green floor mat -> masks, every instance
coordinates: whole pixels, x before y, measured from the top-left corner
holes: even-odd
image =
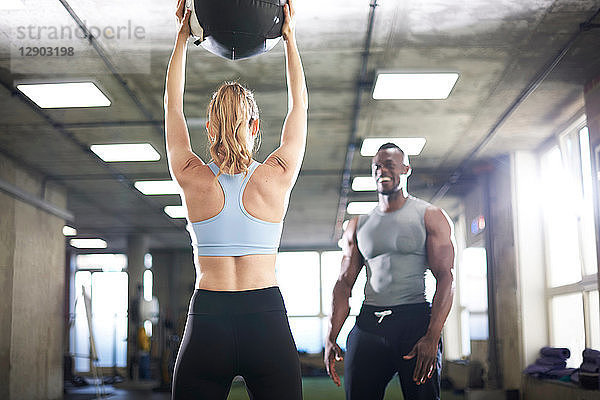
[[[345,400],[345,397],[343,388],[339,388],[327,377],[311,377],[309,378],[303,378],[303,390],[304,400]],[[394,378],[386,388],[385,400],[403,400],[403,398],[398,380]],[[242,383],[234,383],[231,390],[228,400],[249,400],[245,387]],[[441,400],[463,400],[464,396],[448,392],[442,392]]]

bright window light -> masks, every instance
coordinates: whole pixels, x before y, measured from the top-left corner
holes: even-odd
[[[144,328],[145,332],[148,337],[152,337],[152,323],[150,320],[146,320],[145,322],[144,320]]]
[[[186,218],[187,216],[187,210],[182,206],[166,206],[164,209],[165,213],[171,217],[172,218]]]
[[[58,83],[36,84],[21,84],[17,85],[17,89],[27,96],[41,108],[62,108],[85,107],[104,107],[112,105],[110,101],[98,88],[93,82],[81,82],[79,83]]]
[[[352,182],[352,190],[355,191],[374,191],[377,189],[375,180],[370,176],[366,177],[355,177]]]
[[[145,301],[150,301],[152,300],[153,290],[153,274],[151,270],[148,269],[144,271],[143,276],[143,296]]]
[[[303,316],[318,315],[320,310],[319,283],[319,252],[281,252],[277,255],[276,264],[276,270],[277,280],[285,301],[287,312],[289,316]]]
[[[408,99],[412,100],[423,99],[446,99],[452,90],[459,76],[459,73],[378,73],[373,93],[373,99]]]
[[[107,248],[107,242],[101,239],[71,239],[70,242],[71,246],[78,248],[87,249],[100,248],[98,249]]]
[[[378,203],[376,202],[352,202],[348,204],[347,209],[348,214],[367,214],[370,212],[376,207]]]
[[[394,143],[410,156],[419,155],[426,143],[426,139],[421,137],[407,138],[393,138],[365,138],[363,141],[360,152],[362,156],[374,156],[381,145],[389,142]]]
[[[65,225],[63,228],[63,235],[66,236],[75,236],[77,235],[77,231],[75,228],[68,226]]]
[[[93,145],[89,148],[105,162],[141,161],[155,161],[160,160],[160,155],[150,143],[141,143],[137,144],[117,144]]]
[[[100,268],[105,272],[120,272],[127,268],[127,256],[124,254],[85,254],[81,255],[77,255],[76,259],[77,269],[96,269]]]
[[[136,181],[134,185],[139,191],[146,195],[157,195],[176,194],[180,193],[179,187],[177,183],[171,180],[161,180],[159,181]]]

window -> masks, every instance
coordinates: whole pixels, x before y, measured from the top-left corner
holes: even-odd
[[[278,254],[276,266],[277,279],[284,298],[291,330],[298,349],[309,353],[318,353],[322,351],[328,328],[328,317],[331,312],[332,290],[339,274],[342,256],[342,251],[327,251],[322,253],[314,252],[282,252]],[[353,289],[351,300],[351,314],[344,325],[338,336],[338,344],[345,349],[346,338],[355,321],[355,317],[360,310],[364,296],[363,292],[367,274],[362,270]]]
[[[567,362],[569,367],[579,367],[582,360],[582,351],[585,346],[585,335],[584,322],[583,301],[581,292],[572,294],[552,296],[551,301],[552,329],[552,340],[556,346],[565,347],[571,349],[571,356]]]
[[[339,274],[343,253],[339,251],[325,251],[320,254],[316,252],[282,252],[278,254],[276,265],[277,279],[283,295],[289,319],[290,327],[298,350],[310,353],[321,353],[327,335],[329,318],[332,307],[332,291]],[[337,343],[345,350],[347,336],[354,325],[356,317],[360,311],[364,297],[364,289],[366,282],[366,272],[364,268],[359,274],[351,294],[350,303],[351,308],[350,313],[338,336]],[[435,279],[429,271],[426,275],[426,298],[430,302],[435,291]]]
[[[144,271],[143,276],[143,296],[145,301],[152,301],[153,293],[153,275],[152,271],[148,269]]]
[[[558,143],[541,154],[540,162],[542,183],[544,229],[545,237],[548,306],[550,319],[550,338],[552,346],[569,348],[572,352],[567,367],[578,367],[582,359],[582,352],[585,347],[600,348],[600,331],[595,234],[592,189],[593,185],[588,130],[586,126],[568,131],[559,138]]]
[[[278,254],[276,264],[276,270],[277,278],[285,303],[293,336],[299,351],[314,353],[320,352],[322,347],[322,336],[320,320],[322,316],[320,305],[320,288],[318,283],[320,279],[320,273],[319,252],[283,252]]]
[[[127,265],[127,257],[123,254],[84,254],[76,256],[76,262],[77,270],[84,270],[82,269],[91,270],[114,271],[121,271],[125,269]]]
[[[102,367],[126,367],[127,313],[128,303],[128,277],[126,272],[99,272],[92,274],[92,326],[99,360],[97,366]]]
[[[289,316],[301,316],[318,315],[320,311],[319,303],[320,301],[319,285],[314,283],[319,281],[319,254],[316,252],[285,252],[278,254],[276,265],[277,280],[281,289],[284,298],[287,311]]]
[[[102,367],[126,367],[127,342],[128,278],[127,273],[121,271],[126,265],[126,256],[122,254],[89,254],[76,256],[76,268],[73,291],[74,303],[72,313],[74,321],[70,337],[70,350],[74,355],[76,373],[90,371],[90,337],[82,286],[91,300],[91,320],[94,339],[99,360],[97,366]]]
[[[90,293],[91,289],[91,273],[88,271],[79,271],[75,273],[74,283],[75,295],[76,298],[74,314],[74,322],[70,345],[71,351],[74,355],[74,367],[76,372],[90,372],[89,356],[90,352],[89,331],[87,324],[86,313],[82,292],[82,288],[85,288],[86,293]]]
[[[487,261],[485,248],[481,247],[470,247],[463,250],[460,262],[460,272],[458,276],[459,280],[457,286],[459,291],[460,305],[462,311],[460,317],[463,342],[461,351],[464,356],[471,354],[471,340],[487,340],[489,335],[488,328],[488,324],[487,303],[488,299],[487,290]]]

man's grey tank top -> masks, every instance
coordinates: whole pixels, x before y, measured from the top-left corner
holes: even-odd
[[[428,268],[426,249],[426,231],[424,219],[425,211],[432,204],[408,195],[406,202],[400,209],[387,213],[381,212],[377,206],[370,214],[360,216],[358,220],[357,231],[358,248],[365,259],[367,278],[364,304],[378,306],[390,306],[425,302],[425,273]]]

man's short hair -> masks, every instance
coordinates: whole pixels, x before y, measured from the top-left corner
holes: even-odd
[[[386,149],[394,148],[399,150],[404,153],[404,151],[398,146],[394,143],[388,142],[379,147],[378,151],[380,151]]]
[[[406,165],[409,165],[409,161],[408,156],[404,150],[394,143],[390,142],[384,143],[386,144],[381,145],[377,151],[378,152],[382,150],[389,149],[396,149],[400,151],[403,155],[403,160]]]

